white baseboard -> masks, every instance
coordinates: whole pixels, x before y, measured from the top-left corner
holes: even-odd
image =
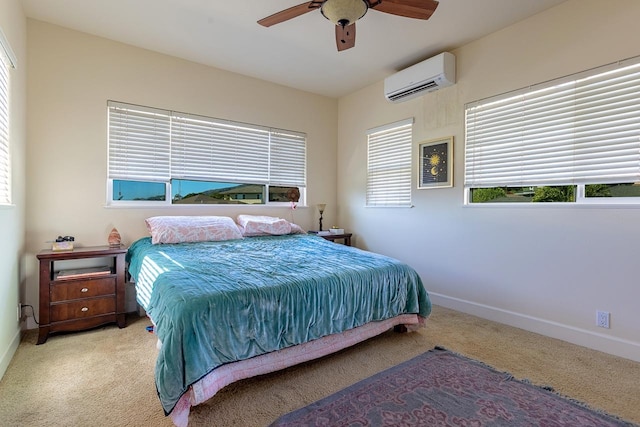
[[[0,379],[2,379],[20,343],[21,337],[21,330],[17,330],[17,331],[9,346],[5,352],[0,359]]]
[[[429,292],[433,304],[442,306],[490,320],[565,341],[610,354],[640,362],[640,343],[614,337],[579,328],[527,315],[478,303],[436,293]]]

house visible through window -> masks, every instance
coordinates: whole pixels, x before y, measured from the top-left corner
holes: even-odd
[[[296,189],[303,204],[306,186],[306,135],[302,133],[176,112],[109,101],[108,105],[109,131],[108,203],[113,205],[202,204],[255,204],[288,203],[291,188]]]
[[[368,130],[367,190],[366,195],[366,207],[411,207],[411,169],[412,132],[413,118]]]
[[[640,56],[518,91],[471,103],[466,106],[465,188],[468,203],[564,202],[569,203],[640,203]]]
[[[11,49],[2,31],[0,29],[0,205],[9,205],[12,203],[11,192],[11,168],[10,145],[10,69],[16,67],[16,58]]]

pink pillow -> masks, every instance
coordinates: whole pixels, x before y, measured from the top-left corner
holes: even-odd
[[[167,243],[200,242],[198,241],[219,241],[237,239],[242,239],[242,234],[239,228],[231,218],[220,216],[159,216],[147,218],[145,221],[152,238],[152,244]]]
[[[291,227],[291,233],[289,234],[306,234],[305,230],[300,226],[296,224],[292,223],[290,223]]]
[[[292,233],[292,225],[287,221],[281,218],[266,216],[242,215],[238,215],[237,221],[243,236],[283,235]]]

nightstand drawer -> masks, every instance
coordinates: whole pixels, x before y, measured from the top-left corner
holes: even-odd
[[[52,304],[50,307],[50,312],[51,322],[55,322],[81,318],[95,316],[103,314],[114,313],[116,310],[116,301],[114,297],[103,297],[101,298],[89,299],[57,304]]]
[[[73,281],[65,282],[59,281],[52,284],[50,290],[50,302],[56,302],[107,295],[113,295],[116,291],[116,281],[115,277],[107,277],[107,278]]]

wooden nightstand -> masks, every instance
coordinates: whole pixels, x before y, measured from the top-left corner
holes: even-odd
[[[110,323],[116,323],[121,328],[126,327],[125,310],[125,256],[128,248],[122,247],[99,246],[75,248],[74,250],[58,252],[44,249],[37,256],[40,265],[39,272],[39,315],[40,319],[39,334],[37,344],[45,343],[50,333],[66,331],[79,331]],[[81,272],[74,277],[59,279],[53,263],[60,261],[113,257],[113,265],[110,271],[90,274]]]
[[[352,233],[345,233],[341,234],[331,233],[332,234],[324,235],[318,235],[321,237],[327,240],[334,242],[337,240],[343,240],[344,244],[347,246],[351,246],[351,239]]]

